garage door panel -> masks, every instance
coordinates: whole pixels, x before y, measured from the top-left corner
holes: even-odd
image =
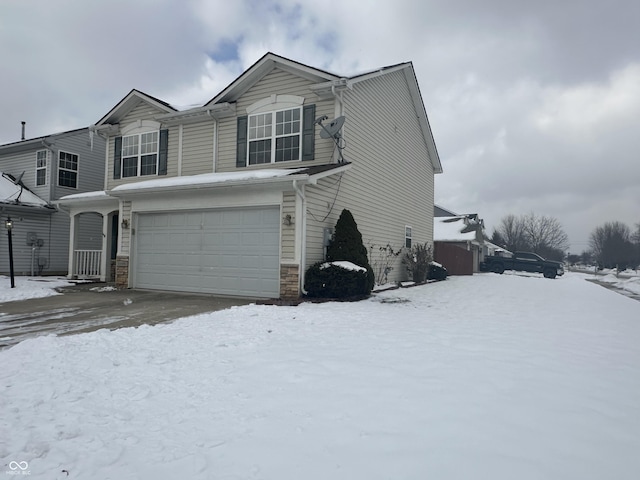
[[[279,241],[280,237],[279,206],[249,209],[244,208],[149,214],[139,214],[134,264],[134,287],[261,297],[277,297],[279,290]]]

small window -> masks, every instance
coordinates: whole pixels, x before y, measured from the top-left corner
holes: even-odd
[[[410,226],[405,226],[405,247],[407,248],[411,248],[412,244],[412,227]]]
[[[36,151],[36,186],[43,186],[47,185],[48,173],[48,151],[46,150]]]
[[[58,176],[58,185],[64,187],[77,188],[78,174],[78,155],[60,151],[59,153]]]

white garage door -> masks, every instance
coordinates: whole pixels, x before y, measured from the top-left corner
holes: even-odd
[[[141,288],[268,298],[279,297],[279,207],[240,208],[145,214],[139,214],[135,236],[134,287]]]

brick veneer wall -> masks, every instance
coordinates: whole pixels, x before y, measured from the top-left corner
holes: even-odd
[[[287,299],[297,298],[300,296],[299,285],[299,265],[281,265],[280,274],[280,298]]]
[[[128,288],[129,268],[129,257],[123,256],[118,256],[116,259],[115,285],[119,288]]]

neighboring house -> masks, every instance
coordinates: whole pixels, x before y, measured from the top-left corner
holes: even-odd
[[[352,77],[343,77],[268,53],[204,106],[183,111],[134,89],[91,128],[96,134],[106,139],[107,175],[103,191],[63,198],[60,203],[70,210],[73,225],[76,216],[95,211],[109,220],[105,221],[103,260],[112,247],[117,250],[116,281],[117,286],[265,298],[298,296],[304,292],[303,274],[312,263],[323,260],[326,244],[343,208],[350,209],[368,247],[433,242],[433,217],[434,175],[442,170],[412,65],[406,62]],[[399,259],[389,281],[405,274]],[[108,278],[105,260],[99,278]],[[110,244],[110,225],[118,232]]]
[[[434,205],[434,217],[453,217],[458,215],[458,214],[445,208],[438,205]]]
[[[484,222],[475,214],[467,214],[446,217],[442,216],[434,218],[434,260],[447,268],[449,275],[470,275],[480,271],[479,266],[484,259],[484,255],[488,253],[484,237]]]
[[[51,135],[0,145],[0,209],[3,228],[9,216],[13,223],[12,236],[13,242],[14,271],[16,275],[64,275],[68,274],[70,233],[68,214],[61,212],[53,203],[62,196],[80,192],[93,191],[104,186],[104,140],[95,137],[92,150],[88,127]],[[79,223],[76,234],[78,247],[88,249],[100,248],[102,235],[101,217],[88,215]],[[8,242],[0,239],[0,273],[7,274],[9,269]]]

